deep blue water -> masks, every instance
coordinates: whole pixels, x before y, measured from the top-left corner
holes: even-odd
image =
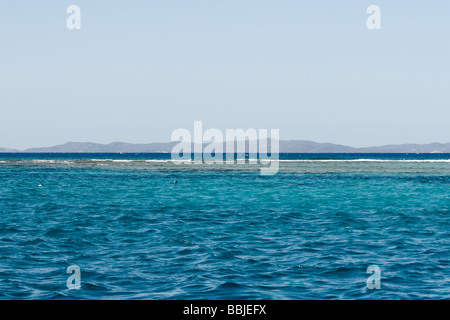
[[[254,165],[174,165],[167,154],[0,154],[0,298],[5,299],[450,299],[450,154],[282,154],[279,172],[272,176],[262,176]],[[81,269],[81,289],[68,289],[66,268],[75,264]],[[369,265],[378,265],[381,271],[381,289],[368,289],[366,283]]]

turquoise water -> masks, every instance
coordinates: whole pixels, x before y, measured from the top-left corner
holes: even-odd
[[[0,154],[0,298],[5,299],[450,299],[450,155],[344,155],[281,155],[279,174],[261,177],[257,165],[176,165],[168,161],[170,155],[134,154],[115,155],[107,154]],[[81,290],[68,290],[66,268],[75,264],[81,269]],[[368,290],[366,283],[369,265],[378,265],[381,271],[381,289]]]

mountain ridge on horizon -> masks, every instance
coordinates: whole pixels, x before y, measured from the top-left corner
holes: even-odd
[[[394,144],[378,146],[362,147],[352,147],[340,144],[328,143],[321,143],[308,140],[279,140],[279,152],[282,153],[450,153],[450,143],[440,143],[416,144],[412,143],[402,144]],[[68,142],[63,144],[47,147],[29,148],[21,151],[16,149],[6,148],[0,148],[0,153],[170,153],[173,147],[180,142],[176,141],[174,142],[161,142],[142,144],[137,144],[122,142],[113,142],[108,144],[104,144],[88,142]]]

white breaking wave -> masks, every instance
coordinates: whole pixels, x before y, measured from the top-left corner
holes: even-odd
[[[72,160],[31,160],[32,163],[37,163],[54,164],[72,164],[75,162]],[[29,162],[25,160],[23,161],[18,161],[21,162],[25,162],[23,163]]]
[[[283,160],[272,160],[268,159],[269,161],[288,162],[344,162],[389,162],[412,163],[450,163],[450,159],[420,159],[422,160],[416,159],[299,159],[287,160],[289,159]]]
[[[149,159],[147,160],[137,159],[95,159],[86,160],[86,161],[99,162],[104,162],[123,163],[128,163],[132,162],[141,163],[145,162],[154,163],[158,163],[175,162],[179,160],[163,159]]]
[[[273,159],[269,158],[257,159],[245,159],[235,159],[235,163],[239,160],[248,162],[248,160],[269,162],[294,163],[348,163],[360,162],[391,163],[450,163],[450,159]],[[83,164],[96,163],[104,165],[111,163],[194,163],[194,159],[188,160],[156,159],[84,159],[62,160],[36,159],[34,160],[0,160],[0,163],[24,163],[47,164]],[[224,164],[226,163],[224,159]]]
[[[152,160],[144,160],[145,162],[152,163],[159,163],[176,162],[186,162],[186,160],[175,160],[167,159],[163,160],[159,159],[156,159]],[[189,160],[189,162],[194,162],[191,160]]]

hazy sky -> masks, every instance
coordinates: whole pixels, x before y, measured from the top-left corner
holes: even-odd
[[[102,143],[117,141],[140,143],[169,141],[172,131],[178,128],[192,129],[194,120],[202,120],[204,128],[279,128],[281,139],[303,139],[359,146],[404,143],[450,142],[450,1],[373,0],[313,1],[289,0],[129,0],[125,1],[75,0],[27,1],[16,0],[0,2],[0,147],[23,148],[54,145],[71,141],[88,141]],[[71,3],[81,7],[81,30],[68,30],[66,9]],[[368,30],[366,8],[373,3],[381,8],[381,30]]]

